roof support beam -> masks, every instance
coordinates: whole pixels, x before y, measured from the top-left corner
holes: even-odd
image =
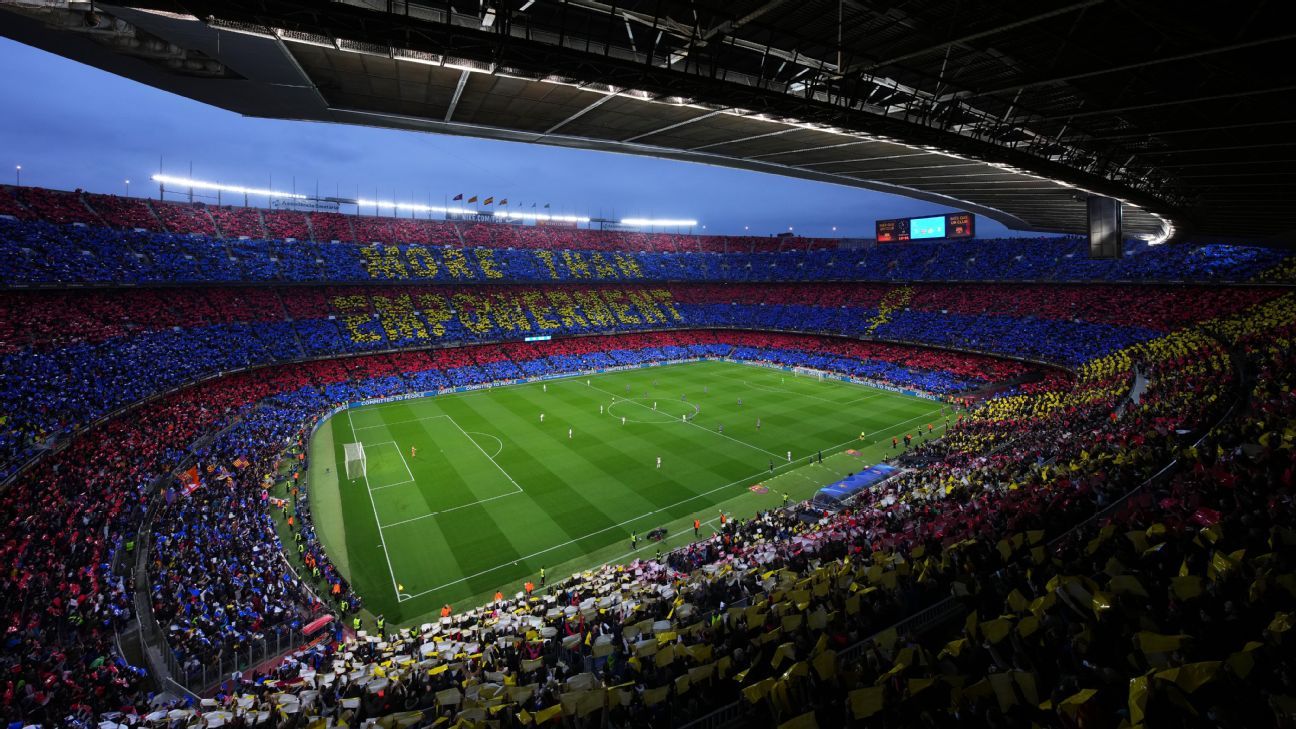
[[[869,143],[874,140],[860,140],[838,144],[818,146],[814,147],[782,151],[749,156],[748,159],[758,159],[789,154],[801,154],[805,153]]]
[[[866,73],[907,60],[920,57],[956,46],[1061,15],[1070,13],[1100,4],[1106,0],[1083,0],[1083,1],[993,28],[964,36],[916,51],[869,64],[862,67],[849,67],[843,71],[848,75],[857,72]]]
[[[463,70],[457,83],[443,121],[450,122],[464,89],[469,76],[469,71]]]
[[[735,139],[725,140],[689,148],[688,151],[694,151],[759,139],[768,137],[781,135],[802,130],[798,127],[790,127],[784,129],[762,134],[748,136]]]
[[[1285,147],[1296,146],[1296,142],[1270,142],[1259,144],[1235,145],[1182,149],[1183,148],[1160,151],[1152,151],[1136,152],[1133,156],[1156,156],[1186,154],[1205,152],[1228,151],[1250,149],[1270,149],[1276,147]]]
[[[871,157],[846,159],[804,163],[798,166],[805,167],[811,167],[825,165],[866,162],[922,156],[926,156],[932,153],[924,152],[916,152],[909,154],[890,155]]]
[[[1234,124],[1151,131],[1142,131],[1133,133],[1079,137],[1067,141],[1104,141],[1124,139],[1153,137],[1202,132],[1252,128],[1270,126],[1292,125],[1296,123],[1296,119],[1246,122]]]
[[[742,17],[734,20],[721,23],[705,32],[702,37],[703,41],[709,40],[719,33],[732,33],[770,11],[786,3],[789,0],[770,0],[762,6]]]
[[[617,96],[615,94],[609,93],[604,95],[592,103],[581,109],[565,119],[560,121],[545,131],[544,134],[552,134],[562,127],[580,117],[606,103]]]
[[[1203,102],[1287,92],[1296,91],[1296,84],[1284,86],[1183,99],[1171,99],[1153,103],[1114,108],[1093,110],[1038,118],[1046,121],[1063,120],[1103,115],[1116,114],[1122,112],[1161,108],[1171,106]]]
[[[990,96],[1024,89],[1121,72],[1157,65],[1187,60],[1296,39],[1296,34],[1290,33],[1263,39],[1234,44],[1172,56],[1151,58],[1145,61],[1077,73],[982,91],[964,91],[950,94],[947,98],[964,100],[984,96]]]
[[[682,121],[678,122],[627,138],[619,141],[623,143],[633,142],[643,138],[648,137],[674,129],[721,114],[723,110],[716,110]]]

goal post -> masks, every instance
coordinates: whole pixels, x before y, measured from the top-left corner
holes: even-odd
[[[821,382],[823,381],[823,371],[798,366],[791,369],[795,377],[807,377],[816,379]]]
[[[366,457],[363,443],[349,443],[344,445],[346,474],[349,479],[358,479],[366,476]]]

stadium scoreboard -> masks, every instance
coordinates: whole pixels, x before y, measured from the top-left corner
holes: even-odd
[[[969,238],[975,235],[975,217],[973,213],[960,212],[931,216],[896,219],[876,220],[876,239],[879,243],[918,240]]]

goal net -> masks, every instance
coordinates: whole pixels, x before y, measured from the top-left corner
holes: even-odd
[[[791,369],[795,377],[804,377],[813,378],[823,382],[823,373],[822,371],[801,367],[795,367]]]
[[[349,443],[344,445],[345,455],[345,466],[348,479],[357,479],[366,476],[366,458],[363,443]]]

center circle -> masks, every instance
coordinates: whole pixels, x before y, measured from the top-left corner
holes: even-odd
[[[617,419],[624,417],[627,423],[658,423],[681,422],[682,417],[686,415],[691,418],[699,412],[700,408],[695,404],[677,399],[629,398],[617,397],[615,402],[607,408],[607,413]]]

